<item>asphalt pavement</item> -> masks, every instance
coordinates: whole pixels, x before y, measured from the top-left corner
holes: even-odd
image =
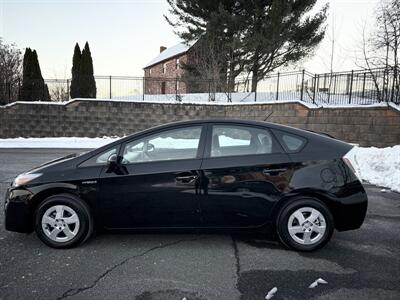
[[[369,202],[367,218],[361,229],[347,232],[335,232],[331,241],[322,249],[312,253],[300,253],[287,250],[276,241],[257,236],[195,233],[191,234],[161,233],[143,234],[97,234],[81,247],[65,250],[55,250],[43,245],[34,234],[27,235],[4,231],[4,212],[0,209],[0,299],[161,299],[165,300],[174,299],[263,299],[272,288],[277,287],[274,299],[400,299],[400,194],[372,186],[366,186]],[[46,161],[74,152],[70,149],[0,149],[0,203],[3,208],[5,189],[16,175]],[[329,282],[311,289],[307,287],[319,277]]]

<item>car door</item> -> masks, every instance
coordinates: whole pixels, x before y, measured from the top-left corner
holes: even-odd
[[[202,155],[204,149],[205,133],[201,124],[166,129],[137,138],[122,144],[118,159],[119,163],[115,169],[104,168],[101,174],[100,185],[101,208],[104,226],[108,228],[148,228],[171,227],[195,227],[200,225],[200,214],[198,198],[196,194]]]
[[[206,150],[201,170],[201,192],[200,203],[205,227],[253,227],[265,224],[268,220],[273,206],[281,197],[282,193],[287,187],[292,172],[290,160],[272,134],[267,128],[247,125],[227,123],[209,125]]]

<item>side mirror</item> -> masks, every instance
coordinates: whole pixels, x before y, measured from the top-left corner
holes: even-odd
[[[107,160],[107,169],[106,173],[110,173],[116,171],[114,170],[118,169],[118,155],[114,153],[109,156]]]
[[[113,165],[117,164],[118,157],[117,154],[113,153],[115,154],[110,155],[107,160],[107,164],[109,165]]]

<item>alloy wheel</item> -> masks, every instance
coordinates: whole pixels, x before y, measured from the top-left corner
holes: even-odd
[[[64,205],[55,205],[48,208],[42,217],[41,223],[43,231],[47,237],[56,242],[67,242],[71,240],[76,236],[79,231],[80,225],[80,221],[78,215],[71,207]]]
[[[312,245],[316,243],[322,239],[326,231],[326,221],[322,213],[318,210],[312,207],[302,207],[293,212],[290,216],[288,222],[288,231],[292,239],[298,243],[305,245]]]

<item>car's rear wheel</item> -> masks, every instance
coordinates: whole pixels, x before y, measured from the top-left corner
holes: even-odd
[[[289,248],[301,251],[312,251],[322,247],[329,241],[333,233],[334,227],[333,217],[326,205],[322,202],[318,200],[309,198],[295,200],[289,203],[282,208],[277,219],[277,232],[281,242]]]
[[[64,194],[60,194],[51,196],[43,201],[36,210],[35,223],[35,230],[39,238],[48,246],[56,248],[67,248],[75,246],[83,242],[89,238],[93,230],[93,223],[89,208],[84,202],[74,195]]]

